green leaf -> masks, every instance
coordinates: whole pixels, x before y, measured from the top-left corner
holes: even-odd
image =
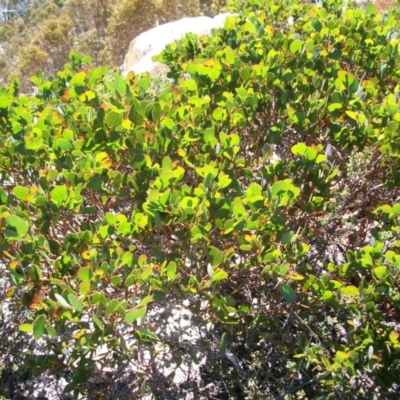
[[[98,176],[89,180],[87,184],[87,188],[95,190],[100,190],[102,189],[103,179],[102,177]]]
[[[134,123],[135,125],[140,126],[144,124],[144,120],[143,119],[137,112],[137,111],[139,108],[139,103],[132,105],[131,109],[130,109],[128,117],[130,121]]]
[[[212,246],[210,246],[208,250],[209,252],[210,259],[210,263],[212,267],[219,265],[222,261],[223,256],[223,252],[216,248]]]
[[[68,189],[64,186],[56,186],[50,193],[51,200],[55,203],[58,204],[64,203],[68,196]]]
[[[76,311],[81,312],[82,312],[83,308],[81,303],[76,296],[72,294],[68,294],[68,298],[69,302]]]
[[[136,271],[127,277],[124,283],[125,287],[129,288],[131,286],[135,284],[138,279],[138,274]]]
[[[245,219],[247,217],[247,213],[245,207],[241,204],[235,204],[233,207],[233,213],[235,216],[237,218],[241,220],[241,219]]]
[[[150,277],[153,271],[153,270],[152,266],[148,266],[142,271],[140,275],[140,279],[144,280],[145,281]]]
[[[241,78],[244,82],[251,78],[252,69],[248,66],[244,66],[240,71],[240,76]]]
[[[332,112],[339,109],[343,108],[343,107],[342,103],[333,103],[331,104],[327,107],[329,112]]]
[[[256,31],[256,28],[254,24],[249,21],[247,22],[242,26],[242,30],[247,33],[251,33]]]
[[[149,296],[144,297],[141,301],[139,305],[139,307],[144,306],[151,302],[152,300],[153,302],[153,296],[151,295],[147,295]]]
[[[223,189],[227,187],[231,184],[232,180],[229,176],[222,171],[221,171],[218,176],[218,179],[217,190],[219,190]]]
[[[21,200],[25,200],[27,194],[28,196],[29,192],[29,189],[25,187],[20,186],[16,186],[15,188],[14,186],[13,192],[16,197]]]
[[[204,131],[204,139],[205,143],[211,143],[209,144],[214,145],[217,143],[217,139],[215,137],[215,128],[211,127],[213,128],[206,128]]]
[[[39,340],[42,336],[44,332],[45,327],[46,319],[45,315],[39,315],[41,316],[37,317],[33,324],[33,335],[35,340]]]
[[[11,104],[11,99],[7,97],[1,96],[0,97],[0,109],[4,109],[8,108]]]
[[[196,197],[193,197],[185,196],[181,201],[178,206],[189,209],[194,209],[197,205],[199,201],[200,200]]]
[[[191,79],[190,79],[185,82],[186,89],[189,91],[196,92],[197,92],[197,84],[195,80]]]
[[[115,82],[115,87],[119,94],[125,94],[126,92],[126,84],[125,80],[121,75],[117,74],[116,73],[114,84]]]
[[[131,324],[138,319],[144,316],[146,312],[146,307],[142,307],[140,308],[134,309],[126,313],[125,317],[125,321],[129,324]]]
[[[296,301],[297,299],[297,295],[294,289],[288,285],[281,285],[279,289],[282,296],[287,302],[292,303]]]
[[[23,219],[15,215],[10,215],[5,218],[6,225],[20,235],[24,235],[28,233],[29,229],[29,226],[27,222]]]
[[[352,119],[356,121],[357,121],[357,113],[353,111],[349,110],[347,110],[346,113],[346,115],[350,117]]]
[[[308,148],[306,144],[304,143],[298,143],[291,147],[291,152],[296,155],[305,155],[307,148]]]
[[[328,290],[326,290],[322,293],[324,294],[319,298],[322,300],[328,300],[332,298],[333,296],[333,292]]]
[[[46,327],[45,328],[48,334],[52,339],[56,339],[57,335],[57,334],[54,328],[50,325],[46,325]]]
[[[116,276],[112,276],[110,280],[112,284],[112,285],[117,286],[122,282],[120,281],[122,281],[120,276],[114,275]]]
[[[87,282],[83,282],[79,285],[80,293],[80,294],[84,296],[90,291],[91,287],[91,285],[89,281],[85,281]]]
[[[396,267],[400,267],[400,255],[395,253],[394,251],[390,250],[388,250],[385,254],[385,258],[390,262],[394,264]]]
[[[293,54],[295,54],[301,51],[303,46],[303,42],[299,40],[294,40],[290,45],[290,52]]]
[[[86,77],[86,73],[82,71],[77,73],[73,76],[73,77],[71,81],[71,85],[76,85],[80,86],[85,84]]]
[[[382,212],[387,214],[391,214],[393,211],[392,207],[390,205],[386,204],[383,205],[379,207],[378,206],[378,210]]]
[[[224,121],[226,119],[227,115],[226,110],[225,110],[221,108],[216,108],[213,112],[213,118],[217,121]]]
[[[383,266],[380,266],[375,268],[374,267],[373,271],[377,278],[381,279],[382,278],[387,274],[387,267]]]
[[[79,96],[79,99],[81,102],[90,101],[96,98],[96,94],[93,92],[89,90],[87,91],[86,91]]]
[[[126,265],[131,266],[133,261],[133,253],[128,251],[124,254],[122,261],[122,264],[120,265]]]
[[[345,352],[341,351],[337,351],[335,355],[335,358],[340,362],[342,362],[348,359],[349,358],[349,354]]]
[[[104,327],[102,323],[98,317],[94,314],[92,315],[92,319],[96,326],[102,331],[104,331]]]
[[[7,202],[8,194],[4,189],[0,187],[0,204],[5,204]]]
[[[106,123],[109,127],[114,128],[121,125],[123,119],[123,115],[120,113],[113,111],[111,111],[107,113],[105,120]]]
[[[223,358],[225,356],[226,352],[226,333],[225,331],[222,335],[219,348],[219,352],[220,358]]]
[[[393,203],[392,210],[395,215],[400,215],[400,205],[399,203],[395,203],[394,205]]]
[[[308,147],[306,152],[305,156],[307,160],[312,161],[316,159],[317,157],[317,151],[311,147]],[[319,162],[321,162],[325,160],[325,156],[322,156],[323,157],[319,159],[318,163]],[[321,157],[321,154],[320,156]]]
[[[110,302],[107,306],[106,312],[107,316],[108,316],[114,312],[118,306],[119,305],[119,301],[116,299],[114,299],[110,301]]]
[[[174,279],[176,275],[177,266],[175,262],[173,261],[172,261],[168,263],[166,275],[171,279]]]
[[[286,179],[282,181],[278,181],[272,186],[271,191],[273,196],[277,196],[288,192],[292,194],[296,197],[300,194],[300,189],[296,187],[293,185],[291,180],[290,179]]]
[[[104,295],[100,292],[94,292],[91,297],[91,302],[94,304],[100,304],[104,306],[105,307],[107,307],[107,300]]]
[[[160,340],[158,336],[153,332],[147,328],[143,327],[139,327],[136,332],[153,340]]]
[[[73,144],[69,141],[63,138],[60,138],[54,143],[53,148],[56,149],[60,149],[64,151],[73,150]]]
[[[89,281],[91,280],[93,275],[92,270],[90,267],[83,267],[79,269],[78,274],[79,279],[84,282]]]
[[[227,278],[228,276],[227,272],[221,269],[217,269],[213,274],[212,279],[213,283],[215,281],[219,281]]]

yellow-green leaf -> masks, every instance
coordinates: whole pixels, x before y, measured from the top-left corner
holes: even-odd
[[[78,274],[79,279],[84,282],[89,281],[90,281],[93,275],[91,268],[87,267],[83,267],[79,269]]]
[[[214,271],[212,278],[212,281],[219,281],[227,278],[228,277],[228,273],[225,271],[221,269],[216,269],[218,270]]]
[[[33,330],[33,326],[32,324],[24,323],[25,324],[20,324],[19,326],[19,330],[23,332],[32,332]]]
[[[336,359],[340,360],[338,361],[343,361],[349,358],[349,354],[345,352],[341,351],[337,351],[336,354]]]
[[[347,116],[354,120],[357,120],[357,114],[355,112],[348,110],[347,109],[346,114]]]
[[[68,196],[68,189],[64,186],[56,186],[50,193],[51,200],[55,203],[58,204],[64,203]]]
[[[382,278],[387,274],[387,267],[383,266],[380,266],[375,268],[374,267],[373,271],[377,278],[381,279]]]
[[[392,331],[389,336],[390,341],[393,343],[397,343],[398,341],[398,339],[400,335],[398,332],[394,331]]]
[[[342,294],[346,296],[352,297],[357,296],[359,296],[359,291],[357,287],[353,285],[348,285],[350,286],[343,287],[339,289]]]

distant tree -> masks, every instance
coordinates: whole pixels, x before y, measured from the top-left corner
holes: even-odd
[[[177,0],[164,0],[159,3],[158,16],[158,20],[159,24],[173,21],[178,20],[184,17],[191,16],[195,16],[200,14],[200,5],[198,0],[189,0],[185,1]]]
[[[50,55],[49,61],[50,63],[50,73],[54,73],[54,70],[61,69],[64,64],[68,59],[68,56],[73,46],[73,23],[68,17],[62,16],[54,16],[45,21],[34,42],[37,45]]]
[[[28,77],[35,73],[36,70],[47,70],[49,66],[50,56],[49,54],[38,46],[33,44],[29,44],[29,45],[20,49],[19,56],[19,66],[22,76]]]
[[[107,62],[105,55],[104,48],[107,41],[107,30],[108,22],[113,10],[121,0],[67,0],[64,4],[63,10],[73,22],[74,26],[74,50],[89,55],[93,60],[94,64],[99,64]]]
[[[1,50],[0,77],[0,83],[7,83],[15,76],[21,77],[21,89],[25,92],[29,92],[31,85],[29,77],[38,68],[42,69],[47,73],[53,72],[51,66],[55,61],[56,67],[64,65],[55,59],[61,56],[60,51],[68,55],[68,51],[65,48],[65,39],[71,35],[71,32],[65,31],[65,27],[60,33],[60,27],[67,22],[60,20],[60,26],[56,27],[53,21],[61,16],[62,9],[60,8],[62,4],[53,0],[36,0],[34,1],[17,1],[9,2],[8,7],[12,4],[18,12],[18,18],[15,18],[16,14],[5,23],[0,23],[0,44]],[[59,36],[56,40],[50,40],[54,35]],[[39,56],[45,56],[41,61]],[[66,37],[63,36],[66,32]]]
[[[136,0],[121,0],[117,6],[113,8],[109,21],[107,29],[107,40],[106,49],[109,60],[117,65],[122,64],[124,56],[131,40],[140,33],[156,26],[158,19],[158,8],[157,0],[150,0],[146,1]]]
[[[200,0],[199,3],[201,13],[208,16],[214,16],[222,12],[224,12],[228,11],[228,4],[227,0]]]

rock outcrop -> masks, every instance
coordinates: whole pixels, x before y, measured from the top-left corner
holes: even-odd
[[[161,25],[142,33],[130,42],[129,49],[124,61],[123,70],[125,74],[132,70],[136,73],[148,72],[152,75],[157,75],[161,74],[167,70],[166,66],[160,63],[153,61],[152,57],[159,54],[168,44],[183,37],[188,33],[193,33],[199,35],[206,35],[211,33],[212,29],[223,27],[226,17],[232,14],[227,13],[220,14],[212,18],[204,16],[189,18],[184,18],[180,20]]]

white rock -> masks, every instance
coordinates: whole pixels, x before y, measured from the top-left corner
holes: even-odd
[[[166,66],[152,60],[153,56],[160,54],[163,49],[169,44],[183,37],[188,33],[193,33],[199,35],[208,35],[214,29],[223,27],[226,17],[233,14],[226,13],[220,14],[212,18],[204,16],[183,19],[158,26],[143,33],[136,37],[130,44],[129,49],[124,61],[123,70],[125,74],[132,70],[136,73],[148,72],[153,75],[159,75],[167,70]]]

